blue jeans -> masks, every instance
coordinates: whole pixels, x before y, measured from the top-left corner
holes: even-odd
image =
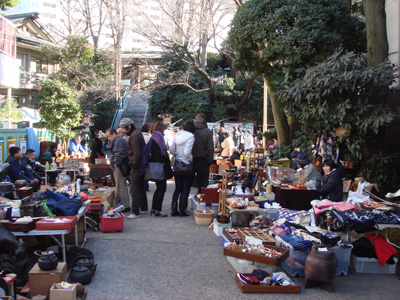
[[[173,194],[172,200],[171,207],[172,212],[177,212],[178,210],[178,197],[179,199],[179,211],[183,213],[184,212],[186,211],[188,204],[188,197],[190,192],[191,184],[191,180],[190,176],[187,176],[175,174],[174,179],[175,177],[175,190]]]

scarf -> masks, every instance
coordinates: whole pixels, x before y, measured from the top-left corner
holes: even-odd
[[[161,150],[161,155],[163,156],[167,156],[167,150],[165,142],[164,135],[159,131],[154,131],[152,134],[151,138],[157,143]]]

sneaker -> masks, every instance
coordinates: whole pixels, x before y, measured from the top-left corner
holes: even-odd
[[[140,217],[140,215],[137,215],[133,213],[131,215],[127,216],[127,219],[135,219]]]

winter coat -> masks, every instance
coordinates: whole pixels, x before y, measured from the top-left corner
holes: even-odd
[[[90,164],[95,164],[95,159],[100,155],[104,157],[105,157],[105,155],[102,150],[102,142],[100,139],[96,138],[95,138],[92,145],[92,150],[89,161]]]
[[[192,151],[193,158],[206,158],[209,164],[212,164],[214,154],[213,135],[211,131],[208,127],[205,119],[197,116],[194,122],[195,126],[195,131],[194,135],[195,139]]]
[[[122,162],[128,158],[129,146],[127,142],[121,137],[117,135],[111,144],[111,156],[110,165],[111,169],[115,170],[115,167],[119,167],[122,163]]]
[[[306,165],[303,168],[305,176],[305,183],[303,184],[307,185],[305,184],[310,181],[314,181],[316,182],[316,186],[315,187],[319,186],[322,179],[322,177],[320,173],[318,171],[313,165],[314,164],[310,163]]]
[[[39,162],[33,161],[30,159],[25,155],[21,158],[21,163],[24,164],[34,177],[40,180],[41,182],[42,178],[42,177],[36,173],[37,171],[40,172],[44,172],[45,170],[45,166],[41,165]]]
[[[252,136],[246,134],[245,138],[244,139],[244,148],[245,150],[249,150],[254,149],[254,141]]]
[[[222,146],[223,141],[225,140],[225,136],[224,133],[220,132],[218,132],[218,140],[220,145]]]
[[[143,136],[140,130],[139,129],[135,129],[134,131],[130,133],[129,140],[128,139],[129,145],[128,157],[129,159],[129,165],[131,169],[139,169],[140,164],[145,143]]]
[[[345,174],[345,169],[342,167],[332,170],[329,174],[325,174],[322,179],[321,183],[316,187],[319,193],[324,199],[328,199],[335,202],[339,202],[342,201],[343,191],[343,183],[342,179]]]
[[[56,153],[52,152],[50,148],[48,148],[42,155],[40,158],[41,159],[49,159],[53,157],[56,157]]]
[[[240,160],[240,155],[241,155],[239,151],[234,152],[232,155],[231,155],[229,159],[233,166],[235,164],[235,160]]]
[[[26,166],[21,160],[17,160],[17,159],[10,155],[5,162],[10,164],[10,169],[9,167],[8,174],[9,176],[12,181],[23,179],[30,183],[31,180],[35,179],[35,178]]]
[[[231,154],[231,149],[234,147],[233,140],[231,137],[227,137],[222,143],[221,145],[222,149],[221,156],[224,157],[229,157]]]
[[[182,130],[177,132],[173,141],[170,151],[173,156],[175,156],[175,160],[178,161],[185,162],[183,163],[188,164],[193,160],[192,151],[193,145],[195,140],[194,135],[190,132]]]
[[[236,130],[232,132],[232,137],[234,144],[235,147],[239,147],[241,136],[240,132],[239,132]]]

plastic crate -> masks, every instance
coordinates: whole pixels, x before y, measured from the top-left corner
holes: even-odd
[[[211,203],[207,205],[207,204],[203,202],[199,202],[195,200],[194,196],[192,197],[191,198],[191,209],[194,210],[201,210],[210,209],[214,211],[214,217],[215,219],[218,213],[218,209],[219,203]]]
[[[124,223],[124,215],[125,214],[121,213],[121,217],[116,217],[100,216],[100,221],[101,231],[104,232],[119,231],[119,232],[123,231]]]
[[[261,263],[244,260],[233,257],[227,256],[227,260],[238,273],[252,273],[254,269],[260,269],[265,271],[271,274],[271,273],[275,272],[277,266],[264,264]]]
[[[222,236],[223,228],[228,228],[232,227],[232,225],[229,221],[229,223],[220,223],[215,219],[214,218],[213,225],[213,229],[214,233],[218,236]]]
[[[394,257],[395,264],[391,265],[389,264],[385,264],[385,265],[381,267],[379,263],[379,260],[374,258],[358,257],[354,255],[353,254],[354,265],[357,273],[364,273],[385,274],[394,274],[396,270],[396,267],[398,259]]]
[[[286,272],[295,277],[300,276],[305,276],[305,262],[310,250],[306,250],[302,251],[293,249],[292,245],[282,239],[278,236],[274,236],[276,242],[276,246],[289,249],[289,257],[282,263],[282,267]],[[343,248],[339,246],[336,246],[331,248],[334,252],[337,259],[336,276],[347,275],[350,261],[351,253],[352,248]],[[269,232],[270,236],[273,236],[273,233]]]

